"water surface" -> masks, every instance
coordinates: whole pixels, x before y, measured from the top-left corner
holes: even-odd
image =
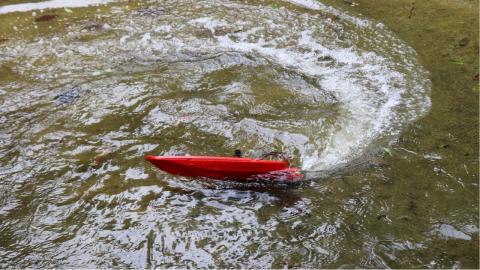
[[[93,7],[6,13],[0,17],[0,118],[0,203],[1,265],[25,267],[319,267],[329,268],[340,267],[475,267],[478,263],[478,154],[470,141],[450,142],[447,131],[445,140],[435,140],[416,130],[438,131],[433,126],[446,120],[437,118],[436,107],[447,102],[435,96],[437,70],[404,41],[381,22],[359,15],[345,6],[331,6],[317,1],[294,1],[276,2],[238,1],[181,1],[112,3]],[[234,149],[241,149],[250,157],[274,150],[286,152],[294,158],[294,164],[309,172],[309,181],[296,186],[226,185],[213,182],[197,182],[160,173],[142,159],[144,155],[231,155]],[[20,10],[21,4],[0,8],[11,11]],[[453,56],[445,64],[458,65],[460,60]],[[467,104],[471,118],[479,110]],[[468,63],[461,63],[468,72],[474,72]],[[469,41],[478,46],[478,35]]]

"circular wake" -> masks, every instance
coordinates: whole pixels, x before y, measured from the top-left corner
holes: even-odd
[[[164,154],[218,154],[219,149],[251,149],[251,154],[260,151],[281,150],[296,156],[303,170],[324,170],[343,165],[360,156],[372,146],[385,144],[401,132],[402,128],[427,112],[430,106],[429,91],[431,85],[426,72],[417,61],[415,52],[381,25],[342,14],[338,11],[310,1],[293,1],[284,7],[257,6],[230,2],[165,1],[162,7],[117,13],[112,19],[117,23],[100,27],[90,32],[80,25],[72,25],[67,36],[40,39],[31,43],[18,43],[7,50],[6,61],[21,61],[18,73],[35,80],[36,95],[22,95],[11,93],[2,106],[13,111],[20,104],[36,103],[47,104],[45,109],[63,113],[55,119],[42,120],[47,126],[61,118],[70,118],[63,128],[103,124],[119,115],[137,121],[139,125],[115,127],[117,133],[103,135],[104,141],[113,142],[120,134],[125,139],[129,133],[137,141],[117,143],[116,147],[125,147],[152,136],[162,137],[164,143],[152,148]],[[74,93],[61,94],[72,85],[77,87]],[[60,95],[55,104],[50,101]]]

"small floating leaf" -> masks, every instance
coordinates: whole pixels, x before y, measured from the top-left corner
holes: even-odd
[[[50,21],[58,17],[58,15],[52,14],[46,14],[48,15],[43,15],[34,19],[35,22],[45,22]]]
[[[465,37],[463,38],[459,41],[458,45],[462,47],[466,46],[469,42],[469,38]]]
[[[107,160],[109,156],[112,152],[111,150],[106,149],[101,151],[94,157],[92,164],[92,165],[96,166],[100,165],[105,161]]]
[[[74,12],[70,9],[65,7],[64,10],[69,13],[73,13]]]
[[[393,156],[392,151],[392,150],[388,148],[384,148],[384,152],[388,154],[389,156]]]
[[[450,59],[449,62],[453,64],[459,65],[463,65],[464,63],[462,60],[458,59]]]

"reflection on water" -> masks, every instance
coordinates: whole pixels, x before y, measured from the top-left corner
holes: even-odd
[[[75,20],[60,16],[54,20],[65,21],[62,32],[29,39],[12,39],[0,44],[0,73],[9,75],[0,77],[0,217],[0,265],[27,267],[239,267],[262,268],[299,267],[358,267],[417,266],[430,259],[442,266],[458,263],[459,259],[443,260],[430,255],[414,256],[440,239],[470,242],[479,230],[470,219],[461,226],[444,221],[425,221],[421,200],[429,194],[408,194],[388,203],[404,187],[390,185],[395,182],[378,151],[393,143],[407,126],[430,110],[430,83],[427,72],[417,61],[415,52],[380,24],[358,18],[315,1],[294,1],[278,3],[213,1],[129,2],[128,6],[114,3],[105,15],[95,7],[74,10]],[[258,183],[247,185],[232,182],[198,181],[163,174],[143,160],[145,154],[174,155],[231,155],[233,149],[241,149],[252,157],[273,150],[285,151],[295,158],[295,164],[308,171],[311,180],[293,185]],[[402,155],[394,153],[400,162],[432,162],[421,168],[441,175],[440,189],[448,190],[464,182],[435,164],[443,158],[438,154],[418,153],[408,150]],[[0,7],[0,13],[58,3],[71,7],[66,1],[50,1],[42,3]]]

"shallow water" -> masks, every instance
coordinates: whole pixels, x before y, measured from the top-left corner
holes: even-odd
[[[421,47],[419,53],[386,25],[339,4],[297,0],[280,2],[234,1],[181,1],[112,3],[99,6],[6,14],[0,16],[0,124],[0,203],[1,266],[38,267],[321,267],[327,268],[342,267],[478,267],[478,152],[478,141],[457,139],[455,132],[435,128],[449,118],[439,118],[438,106],[446,106],[449,102],[437,94],[440,85],[453,83],[453,78],[436,79],[441,73],[429,61]],[[197,182],[160,173],[142,159],[144,155],[231,155],[234,149],[241,149],[250,157],[274,150],[283,151],[294,157],[294,164],[307,171],[308,181],[295,185],[275,185]],[[475,122],[461,127],[478,138],[478,87],[465,97],[465,113]],[[465,71],[478,73],[478,58],[471,63],[453,56],[447,64],[458,65],[460,60]],[[478,33],[468,40],[478,47]],[[0,10],[15,10],[20,6],[4,6]],[[456,84],[469,88],[472,83]]]

